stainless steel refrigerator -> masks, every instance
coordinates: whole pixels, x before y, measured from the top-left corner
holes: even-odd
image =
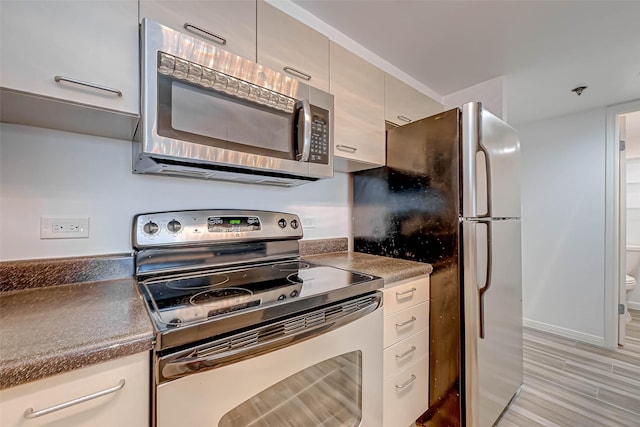
[[[429,409],[420,419],[427,426],[489,427],[495,422],[522,384],[521,226],[520,221],[519,142],[517,132],[474,101],[458,108],[387,131],[387,166],[353,174],[353,214],[354,250],[361,252],[431,263],[434,268],[430,282],[430,354]]]

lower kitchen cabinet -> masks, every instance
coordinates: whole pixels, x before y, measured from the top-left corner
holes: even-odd
[[[0,425],[4,427],[28,426],[32,427],[46,426],[102,427],[110,426],[149,427],[149,353],[140,353],[133,355],[90,366],[21,385],[0,391]]]
[[[428,276],[401,282],[384,290],[384,301],[383,310],[384,314],[383,393],[383,426],[388,427],[409,426],[428,409],[429,369],[429,278]]]
[[[428,370],[429,362],[427,354],[414,363],[383,383],[383,427],[399,427],[410,426],[428,408]]]

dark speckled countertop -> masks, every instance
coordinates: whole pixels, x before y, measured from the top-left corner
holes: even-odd
[[[25,289],[0,292],[0,390],[9,387],[116,358],[151,350],[153,341],[153,327],[133,277],[102,281],[84,282],[44,287],[29,286]],[[15,263],[4,263],[0,271],[4,278],[13,277],[12,284],[20,281],[12,273],[25,268],[27,262],[16,267]],[[34,274],[40,274],[47,269],[48,264],[38,261],[38,269]]]
[[[432,273],[432,266],[428,264],[405,260],[377,256],[353,252],[340,252],[309,256],[305,256],[304,259],[317,263],[378,276],[383,278],[386,286],[399,281],[416,277]]]
[[[133,260],[129,254],[60,259],[6,262],[0,263],[0,389],[6,388],[116,358],[152,350],[154,336],[153,328],[144,303],[133,278]],[[383,277],[386,286],[395,282],[427,274],[432,271],[432,267],[427,264],[351,252],[347,252],[347,238],[301,241],[300,249],[303,258],[313,262]]]

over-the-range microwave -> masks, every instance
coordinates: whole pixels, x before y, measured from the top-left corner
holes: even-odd
[[[238,56],[183,32],[172,29],[144,18],[141,25],[141,100],[142,118],[134,139],[133,168],[134,173],[174,175],[285,186],[293,186],[333,176],[333,96],[290,77]]]

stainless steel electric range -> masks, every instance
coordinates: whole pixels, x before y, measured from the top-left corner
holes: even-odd
[[[133,232],[137,280],[155,327],[156,337],[153,360],[154,400],[153,404],[154,424],[162,425],[162,409],[158,403],[159,389],[168,383],[286,348],[331,332],[366,316],[381,307],[381,278],[300,260],[298,240],[303,236],[300,220],[296,215],[276,212],[241,210],[198,210],[150,213],[137,215],[134,219]]]

